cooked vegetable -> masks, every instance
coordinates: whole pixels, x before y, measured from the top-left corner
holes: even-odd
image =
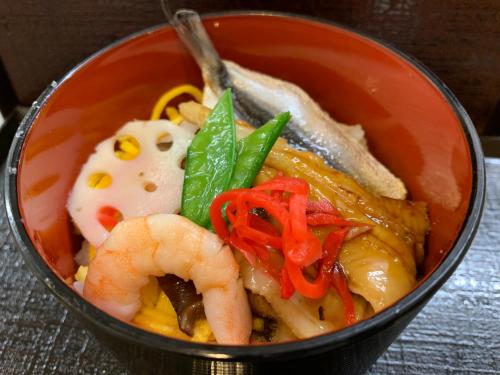
[[[389,246],[397,251],[403,263],[412,274],[416,276],[416,264],[414,254],[424,242],[426,230],[428,223],[424,212],[414,210],[409,206],[403,208],[419,216],[419,221],[423,223],[422,227],[424,231],[415,231],[408,227],[400,220],[385,209],[384,204],[384,199],[368,192],[363,189],[351,178],[327,166],[321,159],[312,153],[299,151],[287,146],[272,149],[266,161],[266,165],[280,171],[287,176],[302,178],[310,183],[312,197],[316,199],[327,199],[337,208],[345,219],[354,220],[361,224],[374,226],[369,234],[378,237]]]
[[[425,204],[385,198],[364,189],[358,183],[378,192],[385,190],[395,196],[403,196],[406,190],[393,175],[373,180],[375,170],[386,171],[382,165],[370,170],[370,156],[362,140],[350,139],[357,144],[335,156],[344,168],[346,163],[364,170],[347,172],[362,178],[357,181],[329,167],[322,158],[308,151],[300,151],[292,147],[280,136],[291,117],[289,112],[281,113],[258,129],[234,118],[231,91],[226,89],[212,111],[195,102],[180,103],[178,109],[169,103],[180,95],[190,95],[200,102],[202,93],[192,85],[180,85],[165,93],[156,104],[152,116],[157,119],[165,114],[170,121],[135,122],[127,125],[110,139],[100,144],[83,169],[68,202],[69,213],[94,245],[100,245],[95,258],[90,263],[92,247],[84,245],[75,258],[80,266],[74,277],[73,287],[86,298],[112,315],[158,333],[187,340],[236,344],[283,341],[309,337],[346,327],[387,307],[412,289],[416,283],[417,266],[422,260],[425,235],[429,226]],[[334,132],[323,131],[327,118],[316,118],[319,122],[309,125],[306,116],[296,119],[286,134],[299,143],[329,157],[322,134],[337,136],[333,149],[343,149],[352,127],[337,126]],[[253,102],[258,118],[266,120],[280,107],[262,97],[242,98],[242,91],[234,93],[236,109]],[[268,79],[229,63],[218,61],[231,75],[235,71],[259,85]],[[288,108],[299,117],[306,112],[310,98],[298,95],[306,100]],[[92,226],[99,228],[95,235],[89,232]],[[211,224],[218,236],[205,228]],[[316,129],[317,133],[305,132],[304,128]],[[184,216],[159,214],[180,212]],[[202,129],[195,137],[196,128]]]
[[[206,121],[203,127],[193,140],[188,149],[182,197],[181,215],[202,226],[206,227],[209,223],[209,207],[214,197],[226,190],[230,183],[236,159],[236,143],[233,108],[230,90],[226,90]]]
[[[167,296],[160,287],[156,277],[151,277],[149,283],[141,289],[141,298],[142,306],[140,310],[134,318],[133,322],[139,326],[155,333],[181,339],[199,342],[204,342],[215,341],[213,334],[206,320],[197,320],[194,326],[192,336],[186,335],[180,328],[178,323],[177,314],[172,304]]]
[[[250,187],[261,168],[269,152],[278,138],[290,118],[290,114],[286,112],[278,115],[267,123],[239,141],[237,145],[238,155],[232,178],[230,183],[228,189],[245,188]]]
[[[297,150],[287,144],[283,139],[279,138],[273,147],[254,183],[259,184],[276,176],[278,172],[288,176],[305,179],[310,185],[312,198],[320,202],[331,202],[345,220],[357,222],[360,226],[352,227],[347,234],[345,244],[339,256],[342,266],[346,274],[350,290],[366,298],[375,311],[385,308],[411,290],[416,285],[417,265],[423,260],[423,247],[429,224],[425,203],[390,199],[378,196],[363,189],[354,179],[331,168],[318,156],[310,152]],[[203,121],[209,110],[201,105],[193,102],[188,102],[179,106],[180,111],[187,120],[196,123]],[[238,137],[246,136],[253,130],[250,126],[237,121],[236,125]],[[330,232],[329,227],[315,227],[314,231],[322,240]],[[381,277],[373,278],[374,273]]]
[[[373,232],[387,241],[396,249],[400,249],[402,255],[410,269],[415,269],[415,260],[405,258],[415,252],[418,261],[422,259],[425,235],[429,227],[425,202],[415,202],[386,198],[371,193],[362,188],[354,179],[328,166],[321,157],[307,151],[300,151],[288,145],[282,137],[278,139],[270,152],[261,171],[257,177],[257,182],[265,181],[275,176],[278,171],[285,175],[300,177],[310,182],[312,198],[333,203],[345,218],[349,218],[370,225],[375,225]],[[204,121],[210,110],[196,102],[187,102],[179,106],[181,114],[189,121],[199,125]],[[251,126],[240,121],[236,121],[237,137],[242,138],[254,131]]]
[[[278,115],[260,128],[238,141],[236,162],[231,164],[229,159],[230,153],[224,150],[231,147],[229,140],[221,138],[224,134],[224,129],[215,137],[217,128],[214,126],[214,131],[207,133],[206,127],[217,121],[212,119],[215,111],[229,111],[229,102],[225,102],[224,106],[217,105],[207,119],[200,132],[195,138],[189,148],[187,163],[187,171],[185,176],[183,202],[181,214],[191,219],[199,217],[200,222],[193,220],[199,224],[206,226],[206,221],[204,213],[207,202],[213,199],[213,195],[201,196],[207,187],[199,181],[201,175],[214,176],[213,169],[217,169],[223,177],[214,177],[214,191],[238,188],[251,186],[256,176],[260,170],[268,154],[290,118],[290,114],[286,112]],[[193,174],[196,175],[197,189],[193,188],[193,192],[189,192],[190,184],[196,183],[191,181]],[[202,164],[204,160],[211,162],[215,168],[210,168]],[[225,187],[225,178],[231,173],[229,185]],[[205,149],[204,153],[197,152],[196,149]],[[204,144],[197,138],[205,139]],[[215,138],[211,141],[205,142],[211,138]],[[224,102],[222,97],[219,103]],[[220,148],[216,143],[221,143]],[[224,126],[229,127],[228,122]],[[199,165],[196,169],[193,165]],[[197,146],[198,141],[201,145]],[[211,150],[206,147],[210,146]]]
[[[194,136],[194,128],[191,132],[185,127],[175,125],[165,119],[155,121],[136,121],[128,122],[109,138],[97,144],[94,151],[83,166],[72,188],[67,204],[68,211],[73,221],[87,241],[98,247],[108,238],[110,230],[122,219],[158,213],[176,213],[180,211],[184,171],[181,167],[181,161],[186,155],[186,150]]]
[[[417,265],[422,258],[424,241],[429,225],[424,202],[415,202],[397,201],[372,195],[359,187],[352,179],[328,167],[316,156],[308,152],[297,151],[277,141],[255,183],[260,183],[271,178],[279,171],[285,175],[303,178],[310,183],[312,198],[331,201],[346,220],[353,220],[368,227],[353,227],[349,233],[357,232],[355,237],[350,237],[344,244],[339,256],[339,260],[346,274],[350,291],[363,296],[371,305],[376,312],[385,308],[409,292],[416,285]],[[327,234],[323,233],[319,238],[323,238]],[[317,226],[319,234],[321,228]]]
[[[176,313],[180,329],[184,332],[193,337],[197,320],[206,320],[202,299],[202,295],[197,293],[194,285],[192,281],[186,281],[174,275],[166,275],[157,279],[160,287],[169,298]]]
[[[261,264],[257,262],[253,265],[243,259],[240,262],[240,271],[243,281],[245,287],[254,293],[263,296],[269,303],[278,315],[298,338],[306,338],[330,332],[334,330],[334,325],[328,321],[319,319],[317,312],[316,301],[305,298],[298,293],[294,293],[288,300],[281,297],[279,282],[261,267]]]
[[[133,322],[139,326],[150,331],[160,334],[181,339],[190,340],[191,338],[180,330],[175,311],[171,303],[165,293],[160,289],[156,278],[151,277],[148,283],[141,290],[141,308],[135,316]]]
[[[355,320],[352,298],[347,288],[345,276],[337,262],[338,254],[349,228],[356,223],[346,221],[332,213],[318,213],[311,210],[315,208],[324,209],[318,204],[308,204],[309,185],[304,181],[296,178],[277,177],[252,189],[237,189],[223,193],[214,199],[210,209],[210,217],[217,234],[227,243],[240,250],[252,265],[258,260],[268,272],[281,282],[281,296],[289,299],[294,289],[307,298],[322,298],[330,287],[336,288],[344,303],[346,325],[353,324]],[[322,248],[319,240],[307,225],[308,215],[327,215],[327,223],[333,222],[338,228],[331,231],[325,240]],[[281,235],[270,223],[251,213],[256,208],[265,209],[267,213],[277,221],[282,229]],[[320,260],[318,273],[312,283],[304,276],[305,268]],[[281,250],[285,262],[280,266],[273,264],[268,247]],[[232,229],[227,227],[221,211],[227,203],[226,213]]]
[[[345,243],[339,256],[339,260],[343,267],[347,275],[350,291],[358,294],[364,297],[371,305],[376,312],[388,307],[413,289],[416,284],[416,275],[410,272],[403,262],[397,252],[373,234],[363,234]]]

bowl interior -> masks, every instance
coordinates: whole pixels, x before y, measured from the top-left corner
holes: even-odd
[[[351,124],[362,124],[367,134],[370,149],[378,158],[406,183],[413,199],[428,202],[432,224],[428,239],[424,274],[428,275],[440,262],[452,247],[463,224],[469,204],[473,179],[471,158],[467,141],[455,112],[435,85],[415,67],[385,47],[358,35],[334,26],[288,17],[259,15],[230,15],[206,18],[205,24],[222,57],[237,62],[246,67],[296,83],[307,91],[327,111],[337,120]],[[200,72],[172,29],[162,27],[121,42],[87,61],[68,75],[43,105],[25,140],[18,170],[18,202],[24,224],[35,247],[58,276],[64,279],[75,271],[74,254],[78,247],[65,206],[68,194],[81,167],[97,143],[111,135],[126,122],[132,119],[148,119],[154,102],[167,88],[186,82],[201,86]]]

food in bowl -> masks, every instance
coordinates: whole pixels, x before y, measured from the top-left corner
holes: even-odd
[[[237,344],[285,341],[306,338],[340,329],[366,318],[389,306],[416,286],[418,266],[423,262],[425,236],[429,226],[425,203],[408,201],[404,184],[370,154],[361,128],[335,123],[300,87],[246,69],[231,62],[222,62],[209,42],[197,16],[191,13],[180,13],[178,29],[201,67],[206,86],[203,93],[189,85],[178,86],[161,97],[149,121],[133,121],[126,124],[112,137],[100,143],[83,167],[68,199],[68,211],[85,240],[75,260],[81,265],[75,276],[75,288],[94,304],[114,316],[160,334],[197,341]],[[179,93],[192,95],[196,101],[181,102],[177,107],[167,105]],[[168,120],[160,119],[165,108]],[[239,119],[234,121],[234,108]]]
[[[137,33],[118,42],[91,56],[49,87],[36,101],[21,125],[10,152],[6,177],[6,207],[13,235],[24,258],[34,273],[105,346],[109,347],[132,372],[175,373],[230,371],[257,373],[315,371],[319,373],[362,374],[403,330],[457,267],[470,245],[478,225],[484,200],[485,174],[480,144],[472,123],[458,101],[439,79],[412,58],[383,43],[333,24],[290,15],[240,13],[207,16],[203,22],[222,56],[254,70],[295,83],[306,91],[334,118],[348,124],[363,124],[370,152],[404,182],[412,199],[426,202],[431,225],[426,238],[424,267],[419,268],[418,283],[412,291],[389,307],[347,329],[302,340],[267,345],[214,345],[163,336],[116,319],[83,298],[65,283],[76,271],[74,256],[81,244],[75,236],[66,206],[68,195],[82,167],[98,143],[107,138],[132,119],[149,119],[152,106],[165,89],[186,82],[202,88],[198,67],[178,39],[173,28],[162,26]]]

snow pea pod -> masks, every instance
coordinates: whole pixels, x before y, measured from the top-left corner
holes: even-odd
[[[215,197],[227,189],[230,183],[236,160],[236,142],[233,107],[230,89],[226,89],[198,134],[194,138],[191,144],[188,148],[182,198],[181,215],[206,228],[209,223],[209,207]]]
[[[262,167],[267,156],[285,126],[291,118],[289,111],[277,115],[271,120],[238,142],[237,147],[238,152],[233,174],[230,182],[228,190],[239,188],[247,188],[251,186],[256,176]]]

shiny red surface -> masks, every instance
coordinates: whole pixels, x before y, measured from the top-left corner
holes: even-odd
[[[432,225],[428,240],[426,270],[434,268],[452,246],[461,227],[468,208],[472,182],[472,170],[468,145],[458,119],[449,104],[434,84],[414,67],[389,50],[365,38],[339,28],[305,20],[276,16],[232,15],[207,19],[205,24],[222,57],[233,60],[245,66],[295,83],[301,86],[336,119],[351,124],[361,123],[366,130],[370,148],[376,156],[407,184],[413,199],[429,202]],[[201,85],[199,70],[172,30],[165,27],[121,43],[81,66],[59,86],[42,109],[26,139],[18,175],[18,189],[19,203],[26,228],[38,250],[62,278],[74,272],[73,254],[76,249],[69,218],[65,209],[66,199],[81,166],[98,142],[108,137],[130,119],[147,119],[158,96],[173,85],[188,82]]]

